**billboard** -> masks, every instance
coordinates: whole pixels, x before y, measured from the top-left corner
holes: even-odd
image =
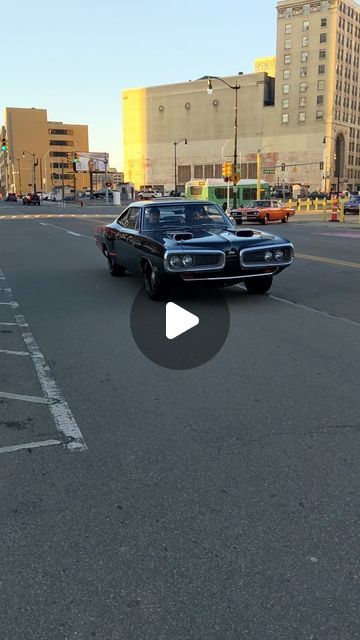
[[[101,152],[77,152],[77,158],[78,160],[76,169],[78,173],[80,171],[87,172],[100,172],[104,173],[108,167],[109,161],[109,154]]]

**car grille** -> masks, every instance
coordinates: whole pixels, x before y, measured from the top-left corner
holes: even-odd
[[[245,252],[242,256],[243,265],[262,264],[266,265],[268,264],[265,260],[264,255],[268,247],[264,247],[263,249],[254,251]],[[284,253],[284,259],[279,262],[279,264],[285,262],[289,262],[291,259],[291,247],[279,247]],[[276,250],[276,247],[271,247],[271,250]],[[274,260],[273,262],[278,262]]]
[[[194,260],[194,266],[216,266],[222,263],[223,258],[221,254],[204,255],[200,254],[193,254]]]

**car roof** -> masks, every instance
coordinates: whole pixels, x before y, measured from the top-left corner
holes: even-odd
[[[144,200],[133,202],[128,206],[137,206],[141,207],[145,205],[152,205],[157,206],[161,204],[163,205],[167,204],[171,205],[178,204],[192,204],[201,205],[216,204],[211,201],[205,200],[192,199],[184,198],[179,198],[163,197],[165,198],[160,198]]]

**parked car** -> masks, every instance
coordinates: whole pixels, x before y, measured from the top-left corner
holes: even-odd
[[[318,199],[325,199],[327,198],[327,194],[323,192],[314,191],[309,193],[309,198],[313,200]]]
[[[344,208],[344,213],[353,214],[359,214],[360,204],[360,197],[358,194],[357,196],[353,196],[345,203]]]
[[[38,194],[36,193],[27,193],[23,198],[23,205],[36,205],[40,206],[40,198]]]
[[[239,225],[245,219],[249,222],[258,222],[262,224],[266,224],[273,221],[279,221],[286,223],[289,217],[295,215],[295,209],[286,206],[278,200],[272,199],[268,199],[266,200],[257,200],[250,202],[248,206],[231,211],[231,214]]]
[[[293,245],[286,239],[250,229],[239,230],[224,213],[219,205],[206,201],[172,199],[155,202],[134,202],[114,222],[96,227],[95,236],[97,245],[107,259],[109,271],[112,276],[124,276],[127,270],[142,275],[148,296],[153,300],[166,299],[172,285],[176,282],[188,285],[205,281],[216,285],[230,285],[243,282],[249,293],[264,294],[270,289],[273,277],[293,263]]]
[[[141,200],[148,199],[152,199],[156,197],[156,192],[153,190],[145,190],[139,192],[137,197]]]
[[[5,201],[12,202],[17,202],[17,197],[15,193],[8,193],[6,197],[5,196]]]

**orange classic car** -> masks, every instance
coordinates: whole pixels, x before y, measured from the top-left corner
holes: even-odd
[[[231,214],[235,219],[238,224],[240,224],[244,221],[251,222],[258,222],[262,224],[266,224],[273,221],[279,221],[286,223],[289,217],[295,215],[295,209],[286,206],[276,199],[266,199],[262,200],[255,200],[249,203],[246,207],[242,207],[236,210],[232,210]]]

